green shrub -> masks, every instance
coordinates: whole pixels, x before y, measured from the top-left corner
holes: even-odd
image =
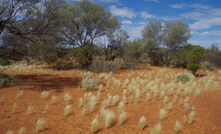
[[[10,60],[6,58],[0,58],[0,65],[3,66],[10,65]]]
[[[180,82],[185,83],[191,80],[191,75],[186,73],[187,74],[178,74],[176,77],[177,82]]]
[[[16,76],[12,75],[0,74],[0,87],[9,86],[10,86],[11,82],[13,82],[16,78]]]
[[[192,71],[193,75],[197,76],[196,75],[196,73],[199,68],[200,70],[200,65],[199,65],[195,63],[188,63],[187,65],[187,69]]]
[[[204,64],[203,62],[201,66],[202,68],[203,69],[214,70],[216,68],[215,65],[209,62],[204,62]]]
[[[97,79],[87,78],[89,77],[84,77],[81,82],[81,87],[82,85],[83,90],[96,90],[96,87],[99,86],[99,81]]]
[[[64,60],[60,59],[59,59],[54,63],[53,68],[59,70],[69,70],[75,68],[74,64],[72,63],[74,62],[68,62]]]
[[[93,61],[93,63],[89,66],[88,70],[94,72],[107,72],[107,73],[111,72],[115,73],[121,66],[121,61],[119,60],[114,60],[113,62],[109,61],[103,61],[105,60],[100,61],[96,60],[97,61]]]
[[[53,54],[52,54],[48,56],[47,56],[45,60],[48,64],[50,64],[54,63],[58,60],[58,56]]]

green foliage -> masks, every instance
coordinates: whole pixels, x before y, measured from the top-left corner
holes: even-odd
[[[161,25],[163,24],[159,21],[150,21],[143,30],[142,33],[143,37],[146,41],[146,47],[148,54],[153,62],[157,65],[164,65],[169,66],[172,59],[172,55],[174,51],[178,49],[179,47],[184,45],[186,44],[188,39],[191,37],[189,28],[188,24],[185,23],[180,21],[168,22],[164,23],[164,26]]]
[[[14,75],[0,74],[0,87],[9,86],[10,86],[11,82],[13,82],[17,77]]]
[[[141,40],[133,40],[135,41],[131,41],[125,44],[123,48],[124,50],[124,57],[127,62],[132,63],[137,63],[144,62],[148,60],[148,57],[144,50],[145,45],[143,41]]]
[[[97,61],[93,61],[93,63],[89,66],[88,70],[94,72],[98,73],[99,72],[108,72],[106,73],[113,72],[113,73],[117,72],[117,71],[121,66],[122,64],[120,60],[114,60],[112,63],[112,61],[96,60]]]
[[[200,70],[200,65],[199,65],[195,63],[188,63],[187,65],[187,69],[192,71],[193,75],[197,76],[196,75],[196,73],[199,68]]]
[[[82,67],[86,69],[92,64],[93,58],[93,57],[96,53],[96,51],[93,46],[84,46],[82,47],[78,47],[73,49],[69,52],[69,56],[73,56],[77,61],[78,63],[82,65]]]
[[[216,68],[216,66],[215,65],[207,61],[205,62],[203,62],[201,66],[203,68],[201,69],[205,69],[212,70]]]
[[[10,65],[10,60],[6,58],[0,58],[0,65],[3,66]]]
[[[54,63],[55,64],[51,67],[58,70],[69,70],[75,68],[75,66],[73,62],[72,61],[68,61],[60,59],[59,59]]]
[[[202,61],[206,59],[208,55],[207,54],[206,49],[200,46],[195,45],[194,47],[193,45],[193,49],[187,53],[187,54],[189,61],[190,62],[198,64]]]
[[[54,63],[58,60],[58,56],[53,54],[52,54],[48,56],[47,56],[45,60],[48,64],[50,64]]]
[[[189,81],[190,79],[191,81],[191,75],[189,74],[180,74],[176,76],[176,80],[179,82],[185,83]]]

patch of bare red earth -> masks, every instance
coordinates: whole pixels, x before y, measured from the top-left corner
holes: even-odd
[[[79,98],[83,96],[85,92],[78,89],[81,79],[81,77],[79,73],[71,77],[68,72],[64,72],[62,76],[56,78],[52,73],[48,75],[43,75],[37,76],[32,74],[21,76],[28,80],[24,86],[24,94],[17,100],[14,99],[19,88],[19,86],[15,85],[11,87],[0,88],[0,96],[4,96],[5,98],[4,102],[0,103],[0,133],[5,134],[10,129],[16,133],[20,127],[26,127],[26,134],[35,134],[35,129],[36,121],[41,118],[45,118],[46,122],[44,130],[39,133],[46,134],[80,134],[91,133],[91,122],[96,116],[100,114],[100,109],[102,100],[106,99],[107,93],[122,95],[122,89],[116,89],[116,87],[105,88],[101,93],[100,102],[93,112],[82,117],[81,114],[82,108],[78,108]],[[143,93],[140,103],[136,104],[134,100],[130,101],[130,95],[127,96],[128,104],[124,107],[128,114],[127,121],[120,127],[117,120],[115,122],[109,129],[105,128],[102,120],[99,120],[98,133],[103,134],[140,134],[149,133],[154,126],[160,122],[162,126],[162,134],[173,134],[175,122],[178,120],[182,123],[181,134],[221,134],[221,91],[210,91],[208,92],[204,92],[197,98],[191,95],[190,104],[196,108],[196,115],[193,124],[183,124],[183,120],[185,112],[184,107],[177,104],[175,104],[170,112],[169,112],[165,121],[159,121],[159,110],[164,107],[162,103],[162,99],[151,96],[151,100],[147,102]],[[72,99],[70,103],[72,107],[70,114],[66,117],[64,117],[63,113],[65,105],[63,101],[63,97],[66,92],[70,93],[72,95]],[[58,100],[56,104],[51,105],[49,97],[46,101],[40,100],[40,93],[44,90],[50,90],[50,96],[54,95],[58,96]],[[145,130],[140,130],[138,126],[139,118],[144,115],[147,119]],[[29,105],[33,105],[36,111],[29,116],[26,116],[26,110]],[[15,102],[17,103],[17,108],[15,114],[11,114],[12,107]],[[108,108],[113,110],[118,117],[117,111],[118,105]],[[44,114],[44,107],[48,104],[49,106],[48,111]],[[114,77],[121,78],[121,73],[114,74]],[[151,70],[155,70],[156,72],[161,68],[151,67]],[[171,69],[171,71],[182,72],[182,70],[176,69]],[[122,71],[123,74],[134,71]],[[172,96],[168,98],[172,101]],[[93,92],[95,95],[97,92]]]

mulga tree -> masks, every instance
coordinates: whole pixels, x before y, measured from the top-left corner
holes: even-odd
[[[181,21],[168,22],[164,23],[164,25],[159,21],[150,21],[143,30],[142,32],[143,38],[144,39],[146,40],[146,47],[148,52],[151,59],[156,65],[160,65],[160,64],[164,65],[169,66],[171,61],[173,52],[177,50],[180,46],[186,45],[188,39],[191,37],[189,28],[188,24],[185,23]]]
[[[91,63],[92,65],[93,58],[93,54],[89,51],[93,51],[94,43],[96,39],[106,35],[111,32],[114,32],[118,27],[119,29],[119,22],[117,18],[112,16],[113,15],[102,6],[98,4],[90,2],[89,0],[82,0],[77,2],[73,4],[69,4],[67,8],[67,13],[64,17],[65,19],[64,27],[61,31],[62,36],[63,38],[63,42],[64,44],[68,44],[76,48],[73,49],[78,49],[78,47],[82,47],[83,48],[79,48],[82,52],[80,57],[83,56],[88,58],[84,58],[80,58],[86,60],[83,62],[79,62],[81,63],[85,63],[84,67],[87,68]],[[75,56],[76,58],[80,56]]]

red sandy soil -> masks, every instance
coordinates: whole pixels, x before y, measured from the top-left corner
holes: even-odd
[[[26,127],[26,134],[30,134],[35,133],[36,120],[43,118],[47,121],[42,132],[38,132],[44,134],[80,134],[91,133],[91,122],[96,116],[100,114],[100,109],[102,100],[106,99],[107,93],[113,95],[117,94],[121,97],[123,89],[117,89],[113,85],[108,88],[104,86],[104,90],[101,93],[100,101],[93,112],[82,117],[81,114],[82,108],[79,108],[79,98],[84,96],[85,91],[78,88],[80,84],[81,80],[80,72],[71,75],[68,71],[61,71],[63,76],[54,76],[53,71],[48,71],[48,73],[43,75],[36,75],[32,73],[28,74],[18,75],[26,80],[26,82],[23,86],[24,94],[17,100],[14,99],[19,88],[19,86],[15,84],[9,87],[0,88],[0,97],[4,95],[5,100],[0,103],[0,133],[5,134],[10,129],[17,133],[20,127]],[[166,120],[162,121],[159,120],[159,112],[163,105],[162,101],[159,97],[153,98],[149,101],[145,101],[145,95],[141,95],[141,101],[138,105],[133,101],[126,104],[125,109],[127,111],[128,115],[127,121],[121,126],[118,125],[117,119],[110,129],[105,128],[102,120],[99,120],[98,133],[103,134],[140,134],[149,133],[154,126],[160,122],[162,126],[161,133],[164,134],[173,134],[175,122],[178,120],[182,123],[181,134],[221,134],[221,91],[210,91],[208,92],[202,92],[200,96],[196,98],[192,95],[189,103],[196,108],[196,115],[193,124],[183,124],[183,119],[185,112],[184,107],[177,104],[174,105],[172,109],[168,114]],[[70,114],[66,117],[64,117],[63,113],[65,105],[63,99],[64,93],[70,93],[72,97],[71,103],[72,107]],[[140,130],[138,126],[139,118],[144,115],[147,119],[146,124],[147,124],[144,130]],[[40,99],[40,93],[45,90],[50,90],[50,95],[48,99],[44,101]],[[120,79],[121,74],[124,74],[137,71],[125,70],[120,70],[117,74],[113,74],[114,77]],[[35,111],[30,116],[26,116],[26,110],[29,105],[34,106]],[[153,71],[157,72],[161,68],[157,67],[148,67],[148,69],[144,69],[143,72]],[[50,103],[50,99],[52,95],[56,95],[58,98],[57,103],[52,105]],[[14,114],[11,113],[12,107],[15,102],[17,103],[17,108]],[[115,112],[118,118],[117,110],[118,105],[108,108]],[[44,114],[44,108],[46,104],[50,105],[48,111]],[[178,69],[171,69],[171,71],[181,72],[184,70]],[[91,94],[97,94],[96,90]],[[105,80],[101,82],[105,84]],[[129,94],[127,98],[129,101]],[[184,99],[186,97],[180,96]],[[217,73],[215,70],[213,73]],[[168,98],[172,100],[172,97]]]

